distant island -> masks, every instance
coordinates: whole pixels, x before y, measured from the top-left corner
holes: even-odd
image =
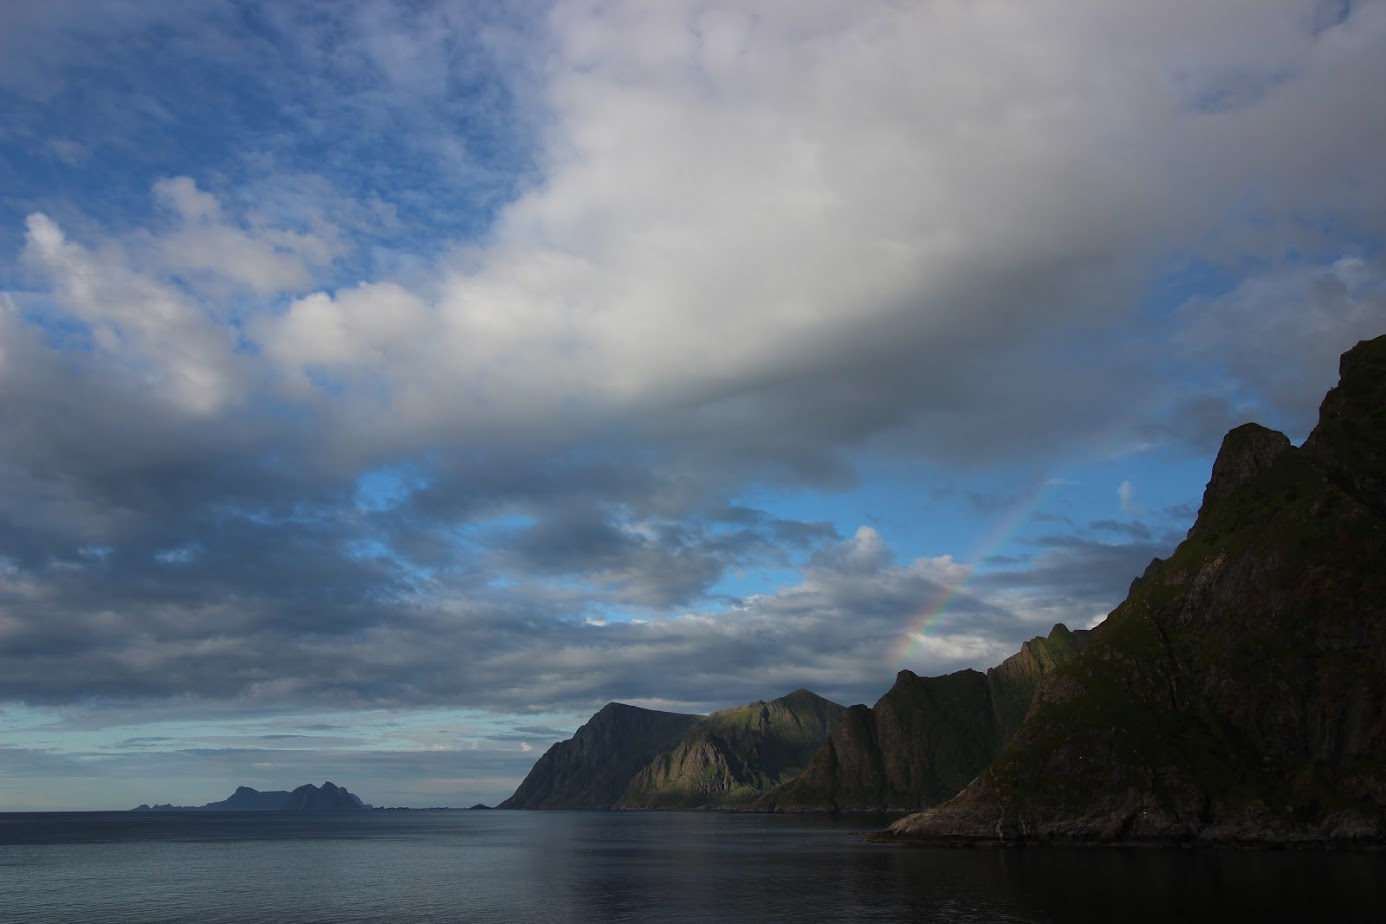
[[[176,806],[169,804],[141,805],[132,810],[136,812],[199,812],[204,811],[259,812],[331,813],[367,811],[373,807],[344,788],[327,781],[320,787],[307,783],[291,791],[258,791],[250,787],[240,786],[227,799],[198,806]]]

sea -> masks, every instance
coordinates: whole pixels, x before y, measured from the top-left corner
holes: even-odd
[[[296,924],[362,922],[750,922],[975,922],[1386,921],[1386,853],[1365,851],[1142,848],[919,848],[870,843],[862,835],[886,823],[879,818],[695,813],[410,810],[321,815],[254,813],[0,813],[0,921],[11,924],[60,922],[242,924]]]

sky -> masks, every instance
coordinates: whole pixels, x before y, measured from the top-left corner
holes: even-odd
[[[924,675],[993,666],[1056,623],[1090,627],[1116,606],[1152,557],[1170,554],[1191,524],[1223,432],[1251,419],[1303,440],[1346,347],[1386,331],[1386,0],[864,0],[456,2],[445,0],[49,0],[0,8],[0,811],[122,809],[141,803],[205,804],[243,785],[276,790],[330,779],[377,805],[463,806],[507,797],[540,754],[608,701],[700,713],[808,687],[843,704],[875,702],[903,668]]]

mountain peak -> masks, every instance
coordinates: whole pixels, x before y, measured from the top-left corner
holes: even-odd
[[[1190,536],[1196,534],[1206,523],[1208,513],[1243,486],[1268,469],[1279,457],[1293,449],[1289,439],[1284,434],[1255,423],[1246,423],[1231,430],[1224,437],[1212,468],[1195,524],[1189,531]]]
[[[598,711],[567,740],[556,743],[543,754],[513,794],[497,806],[503,809],[536,808],[596,809],[607,808],[619,798],[631,778],[655,755],[674,744],[705,719],[701,716],[662,712],[611,701]]]
[[[1328,392],[1320,406],[1319,422],[1304,444],[1304,450],[1334,483],[1379,513],[1386,513],[1386,436],[1386,335],[1358,344],[1342,355],[1339,384]]]

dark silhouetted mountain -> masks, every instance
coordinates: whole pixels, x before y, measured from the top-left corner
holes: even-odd
[[[872,707],[852,706],[830,732],[802,774],[766,794],[754,807],[764,810],[800,812],[913,811],[953,797],[998,755],[1023,720],[1041,677],[1072,658],[1085,647],[1089,633],[1056,625],[1048,636],[1026,641],[1018,653],[984,674],[970,669],[943,676],[922,678],[909,671],[900,671],[892,688]]]
[[[360,810],[366,808],[358,797],[328,781],[320,788],[310,784],[302,785],[293,791],[280,811],[307,812],[336,812]]]
[[[680,809],[743,806],[801,772],[846,709],[803,688],[769,702],[758,701],[711,714],[675,746],[656,755],[631,781],[614,807],[626,809]]]
[[[656,755],[674,745],[703,720],[703,716],[663,712],[610,702],[599,711],[568,740],[556,743],[539,759],[513,795],[496,807],[503,809],[585,809],[608,808],[620,798],[633,777]]]
[[[309,812],[318,813],[368,810],[372,808],[347,790],[327,781],[320,788],[308,783],[292,791],[260,791],[240,785],[228,799],[199,806],[141,805],[134,811],[190,811]]]
[[[1156,563],[1098,629],[1086,651],[1048,676],[1040,685],[1033,707],[1004,753],[954,800],[897,822],[890,831],[900,838],[978,842],[1058,842],[1365,843],[1386,841],[1386,336],[1359,344],[1342,357],[1339,385],[1326,395],[1316,427],[1300,449],[1279,434],[1250,423],[1232,430],[1223,441],[1196,522],[1169,560]]]
[[[278,811],[284,809],[292,793],[286,791],[271,791],[261,792],[249,787],[239,786],[231,796],[220,802],[210,803],[200,808],[204,810],[249,811]]]

